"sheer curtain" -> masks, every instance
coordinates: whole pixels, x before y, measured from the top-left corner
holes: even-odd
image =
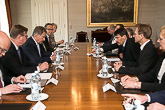
[[[9,26],[8,22],[7,13],[6,9],[5,0],[0,0],[0,30],[4,32],[9,36]]]

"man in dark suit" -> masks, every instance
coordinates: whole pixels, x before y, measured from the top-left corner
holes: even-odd
[[[122,28],[124,28],[124,25],[122,24],[117,24],[116,27],[113,25],[109,25],[107,29],[108,33],[113,36],[111,38],[109,41],[103,43],[99,43],[100,46],[102,46],[102,48],[100,48],[100,51],[105,53],[109,51],[112,51],[112,53],[116,53],[118,50],[119,46],[116,42],[114,37],[114,33],[117,29]],[[95,49],[91,50],[94,52],[95,52]],[[120,53],[119,51],[118,53]]]
[[[52,53],[52,55],[44,52],[40,50],[40,45],[38,44],[41,44],[44,40],[45,42],[46,32],[45,28],[41,26],[37,26],[37,28],[36,26],[33,32],[32,37],[30,37],[22,47],[24,52],[29,59],[34,62],[38,64],[42,63],[46,61],[46,62],[50,63],[55,60],[55,53]]]
[[[163,52],[161,56],[160,56],[158,61],[155,67],[151,70],[145,74],[143,74],[139,76],[135,77],[125,76],[121,78],[121,81],[124,88],[135,88],[147,91],[154,91],[165,90],[165,73],[164,75],[165,71],[164,72],[165,64],[165,58],[164,60],[165,56],[165,34],[161,32],[160,34],[160,38],[156,41],[160,44],[160,47],[159,47],[164,53]]]
[[[150,26],[146,24],[137,24],[136,27],[134,38],[135,38],[135,42],[140,44],[141,46],[140,48],[141,50],[138,62],[138,65],[136,66],[126,66],[122,65],[122,61],[118,62],[115,62],[115,66],[114,64],[115,71],[119,72],[120,73],[127,74],[131,74],[138,75],[147,73],[148,71],[154,67],[157,62],[158,58],[158,55],[157,50],[153,44],[151,39],[150,38],[152,34],[152,31],[151,26]]]
[[[158,110],[156,109],[160,110],[164,110],[165,108],[165,106],[161,104],[165,104],[165,90],[161,90],[163,91],[158,91],[156,92],[143,95],[133,94],[122,94],[123,97],[127,97],[127,100],[123,103],[126,104],[132,100],[130,99],[133,99],[140,100],[142,104],[143,103],[148,102],[148,103],[152,103],[154,104],[150,104],[147,108],[147,110],[156,110],[154,109]],[[156,102],[158,103],[155,103]]]
[[[0,61],[0,96],[2,96],[2,94],[17,93],[21,92],[22,91],[22,87],[21,87],[16,84],[11,84],[12,83],[24,83],[26,82],[26,78],[23,76],[22,75],[18,77],[9,77],[6,79],[10,82],[10,85],[4,87],[4,85],[2,73],[3,69]],[[5,56],[5,54],[8,50],[10,46],[10,40],[9,38],[4,32],[0,31],[0,57]],[[4,72],[3,74],[5,74]]]
[[[117,43],[120,47],[119,49],[122,54],[122,60],[124,65],[127,66],[125,65],[130,65],[130,62],[134,62],[136,64],[138,60],[139,56],[139,52],[140,50],[139,45],[136,44],[133,39],[128,38],[128,34],[126,30],[127,29],[121,28],[117,30],[116,30],[114,34],[115,35],[115,39]]]
[[[11,45],[8,51],[7,51],[5,56],[1,59],[5,74],[4,75],[4,80],[7,77],[16,77],[20,75],[25,75],[27,73],[31,73],[35,71],[39,71],[38,72],[42,71],[47,70],[49,66],[47,62],[45,62],[39,65],[34,62],[30,61],[29,59],[24,53],[21,47],[26,41],[27,39],[27,33],[28,29],[25,27],[21,25],[13,25],[10,32],[11,44]],[[5,85],[6,84],[7,84],[10,83],[5,80]]]
[[[45,41],[42,42],[44,43],[40,45],[44,45],[42,46],[47,49],[44,50],[47,52],[53,52],[54,50],[52,46],[51,38],[52,38],[53,31],[53,27],[52,23],[46,23],[48,24],[44,24],[46,25],[44,26],[46,30],[46,34]],[[43,51],[43,50],[42,49],[42,51]]]

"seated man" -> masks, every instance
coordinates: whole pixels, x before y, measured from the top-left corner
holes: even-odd
[[[2,74],[2,66],[0,62],[0,97],[2,94],[17,93],[21,92],[23,88],[22,88],[16,84],[11,84],[7,86],[4,87],[3,79]],[[0,31],[0,57],[5,56],[5,54],[9,48],[10,46],[10,40],[9,38],[4,32]],[[11,78],[13,77],[9,77],[5,80],[8,80],[8,82],[17,83],[25,83],[26,81],[25,77],[21,75],[22,76],[17,77],[17,78],[15,77]],[[3,74],[5,74],[4,72]]]
[[[46,32],[45,28],[41,26],[37,26],[37,28],[36,26],[33,32],[32,37],[28,38],[24,45],[22,47],[24,52],[29,59],[34,62],[38,64],[42,63],[46,61],[46,62],[50,63],[55,60],[55,56],[54,52],[51,56],[51,54],[44,53],[44,52],[40,50],[40,45],[38,44],[41,44],[44,40],[45,42]]]
[[[154,104],[150,104],[147,108],[147,110],[153,110],[157,109],[160,110],[164,110],[165,109],[165,105],[161,105],[164,104],[165,104],[165,90],[161,90],[163,91],[159,91],[152,93],[151,93],[144,95],[130,94],[122,94],[123,98],[124,97],[128,99],[123,103],[126,104],[130,101],[132,100],[130,99],[134,99],[142,101],[141,102],[141,103],[150,102],[148,103],[152,103]],[[158,103],[155,103],[156,102]]]
[[[125,66],[131,63],[128,62],[134,62],[136,64],[138,60],[139,56],[139,52],[140,50],[139,45],[136,44],[133,39],[128,38],[128,34],[126,30],[127,29],[121,28],[117,30],[116,30],[114,34],[115,35],[115,39],[117,43],[120,47],[119,48],[120,52],[122,52],[122,59],[123,63]]]
[[[8,82],[6,82],[6,77],[16,77],[20,75],[25,75],[27,73],[31,73],[37,70],[38,71],[40,72],[41,71],[47,70],[49,66],[47,62],[45,62],[39,65],[34,62],[30,61],[28,57],[26,56],[22,50],[21,46],[26,42],[27,38],[27,33],[28,29],[25,27],[21,25],[13,25],[10,32],[11,45],[8,51],[7,51],[5,56],[1,59],[3,67],[4,73],[4,79],[5,84],[8,84]]]
[[[55,35],[54,35],[57,29],[57,24],[53,23],[52,22],[53,27],[53,31],[51,41],[52,39],[52,46],[55,47],[56,47],[60,44],[64,43],[64,40],[61,40],[57,42],[55,40]]]
[[[112,36],[110,40],[108,41],[103,43],[99,43],[99,45],[100,45],[103,47],[99,50],[105,53],[109,51],[112,51],[112,53],[120,53],[120,51],[118,52],[119,45],[117,44],[115,40],[114,33],[115,31],[121,28],[124,28],[124,25],[122,24],[117,24],[116,27],[116,29],[114,25],[109,25],[107,29],[109,34],[113,35]],[[95,52],[95,49],[91,50],[94,52]]]
[[[105,46],[108,44],[112,44],[112,42],[114,38],[115,26],[112,24],[108,26],[107,29],[108,33],[113,36],[111,38],[109,41],[101,43],[99,43],[99,45],[104,47]]]
[[[135,42],[140,44],[141,46],[140,48],[141,50],[138,62],[136,66],[132,66],[131,61],[130,63],[131,67],[129,66],[122,65],[122,64],[121,60],[120,62],[116,62],[114,65],[115,71],[120,72],[118,73],[128,74],[132,74],[137,75],[144,74],[146,73],[154,67],[157,62],[158,58],[158,55],[157,50],[153,43],[152,44],[152,40],[150,39],[152,32],[151,26],[146,24],[137,24],[136,27],[134,38],[135,38]]]
[[[164,90],[165,88],[165,76],[164,72],[165,73],[164,69],[165,61],[165,33],[161,32],[160,34],[160,38],[157,41],[160,45],[159,49],[163,50],[164,54],[163,52],[161,56],[160,56],[158,61],[155,67],[147,73],[136,77],[125,76],[121,78],[121,81],[124,88],[135,88],[147,91],[155,91]]]
[[[133,33],[133,29],[130,27],[125,27],[125,29],[126,29],[129,36],[129,38],[133,38],[134,40]]]

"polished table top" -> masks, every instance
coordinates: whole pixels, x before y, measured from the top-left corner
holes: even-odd
[[[77,43],[74,45],[80,49],[76,51],[72,50],[71,55],[64,55],[64,60],[63,58],[64,66],[64,70],[60,72],[62,74],[61,75],[58,79],[59,82],[57,86],[56,86],[51,83],[45,86],[43,93],[47,93],[50,97],[46,100],[42,101],[46,106],[48,110],[66,110],[64,109],[71,110],[123,110],[122,103],[123,97],[121,97],[121,95],[114,92],[110,90],[105,93],[103,93],[102,86],[106,84],[107,83],[111,83],[110,79],[102,79],[97,77],[98,72],[101,68],[101,59],[99,58],[95,58],[87,56],[86,53],[91,53],[91,43]],[[0,101],[0,103],[32,103],[32,107],[36,102],[31,102],[26,100],[26,95],[3,95]]]

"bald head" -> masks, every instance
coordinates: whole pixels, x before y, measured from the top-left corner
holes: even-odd
[[[10,40],[6,33],[5,33],[1,31],[0,32],[0,57],[4,56],[5,55],[5,51],[7,51],[9,49],[10,45]]]

